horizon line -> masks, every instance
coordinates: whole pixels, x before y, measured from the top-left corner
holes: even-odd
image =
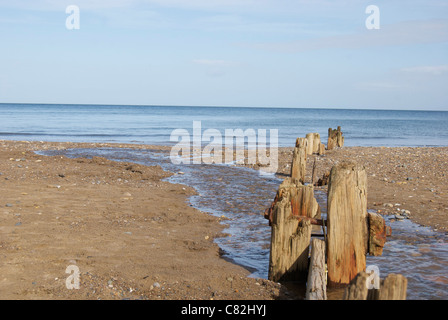
[[[57,105],[68,106],[73,106],[77,105],[86,106],[123,106],[146,107],[186,107],[209,108],[237,108],[270,109],[312,109],[335,110],[355,110],[378,111],[416,111],[439,112],[448,112],[448,110],[436,110],[432,109],[428,110],[424,109],[380,109],[382,108],[374,109],[370,107],[366,108],[332,107],[283,107],[249,106],[233,106],[191,105],[179,105],[145,104],[115,104],[93,103],[90,104],[86,103],[32,103],[10,102],[0,102],[0,105],[5,105],[9,104],[16,105],[49,105],[53,106]]]

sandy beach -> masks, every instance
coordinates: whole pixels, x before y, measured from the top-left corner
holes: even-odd
[[[49,157],[36,155],[33,151],[38,150],[84,147],[104,147],[106,144],[38,143],[0,141],[0,148],[0,272],[0,299],[236,299],[261,299],[294,298],[284,286],[262,279],[248,278],[249,271],[221,258],[219,248],[213,241],[215,237],[223,236],[222,231],[224,227],[217,218],[190,207],[186,199],[196,191],[189,188],[160,180],[170,175],[159,167],[149,167],[109,161],[101,158],[88,159],[69,159],[65,157]],[[76,265],[80,272],[80,289],[66,289],[66,267]]]
[[[156,166],[150,167],[128,163],[110,161],[103,158],[83,159],[71,159],[59,156],[50,157],[37,155],[34,151],[73,148],[121,147],[144,148],[149,146],[78,143],[23,142],[0,141],[0,271],[1,299],[251,299],[265,300],[298,298],[283,285],[263,279],[249,278],[249,271],[222,258],[214,239],[224,236],[223,230],[225,226],[219,218],[192,208],[187,199],[196,192],[190,187],[161,181],[171,174]],[[346,147],[326,152],[325,156],[309,156],[307,180],[311,182],[311,169],[316,158],[316,176],[320,177],[339,161],[352,159],[366,166],[368,174],[368,207],[384,214],[395,214],[407,209],[410,219],[440,232],[448,232],[448,197],[447,192],[448,148],[401,148]],[[80,269],[80,289],[70,290],[66,286],[66,267],[74,265]],[[289,175],[293,148],[281,148],[280,153],[279,177]],[[160,147],[154,147],[165,151],[168,147]]]

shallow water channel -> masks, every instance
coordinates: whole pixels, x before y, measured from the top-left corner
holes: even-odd
[[[274,176],[265,176],[252,169],[226,165],[184,164],[178,165],[172,164],[166,152],[155,150],[145,150],[102,148],[100,149],[75,149],[56,151],[42,151],[37,153],[44,155],[62,155],[74,158],[83,157],[90,158],[94,156],[104,157],[111,160],[133,162],[145,165],[160,165],[163,169],[176,173],[183,172],[169,177],[166,181],[187,185],[195,188],[198,194],[190,198],[191,205],[202,211],[228,218],[224,223],[229,226],[223,231],[230,236],[217,238],[216,242],[224,252],[224,257],[248,269],[252,277],[267,278],[269,260],[270,228],[263,216],[264,211],[271,203],[282,180]],[[446,235],[416,224],[409,220],[405,220],[392,222],[389,217],[385,217],[387,224],[392,227],[392,236],[388,238],[382,257],[367,257],[367,265],[377,265],[382,279],[389,273],[400,273],[408,278],[408,299],[448,299],[448,244]],[[326,194],[316,190],[316,197],[325,216]]]

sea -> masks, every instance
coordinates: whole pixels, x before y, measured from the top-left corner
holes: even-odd
[[[0,139],[13,140],[128,143],[162,145],[169,145],[175,143],[172,133],[177,129],[186,130],[193,135],[194,122],[200,122],[202,133],[209,129],[217,130],[224,136],[226,130],[255,130],[266,129],[268,133],[268,143],[270,130],[278,130],[278,144],[281,148],[294,146],[297,137],[305,137],[306,133],[315,132],[320,134],[322,141],[326,143],[329,128],[335,129],[340,125],[345,139],[345,146],[448,146],[448,112],[440,111],[367,110],[340,109],[277,108],[231,107],[158,106],[94,105],[0,104]]]
[[[293,147],[297,137],[302,137],[311,132],[320,133],[322,141],[326,143],[328,129],[340,126],[345,138],[345,146],[383,146],[388,147],[407,146],[411,147],[424,146],[433,147],[448,146],[448,112],[428,111],[262,108],[235,108],[179,106],[129,106],[83,105],[9,104],[0,104],[0,140],[120,143],[149,145],[147,149],[120,148],[112,147],[37,151],[44,156],[62,155],[74,158],[100,156],[116,161],[130,161],[146,165],[160,165],[163,169],[177,174],[166,179],[170,182],[187,185],[196,189],[197,193],[189,199],[190,205],[209,214],[227,217],[225,235],[214,240],[222,250],[224,258],[247,269],[251,277],[267,278],[268,273],[270,238],[270,228],[263,214],[274,198],[282,177],[261,175],[253,169],[228,165],[192,164],[176,164],[171,161],[168,152],[156,148],[151,149],[150,145],[174,145],[172,134],[178,130],[187,131],[193,136],[198,134],[197,124],[200,123],[199,136],[211,129],[224,135],[226,130],[277,130],[279,147]],[[392,236],[388,238],[381,257],[367,257],[368,265],[377,266],[382,278],[391,273],[401,273],[408,278],[408,299],[419,300],[448,299],[448,256],[447,235],[419,225],[408,219],[392,225]],[[326,194],[316,189],[315,195],[324,216],[326,212]],[[390,224],[390,217],[385,216],[386,223]]]

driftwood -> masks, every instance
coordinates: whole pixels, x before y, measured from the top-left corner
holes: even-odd
[[[298,138],[296,141],[296,146],[293,153],[293,158],[291,168],[291,177],[299,180],[303,185],[305,181],[306,167],[307,153],[306,155],[307,141],[305,138]]]
[[[326,272],[325,249],[325,241],[317,239],[312,239],[311,252],[306,292],[306,300],[327,300],[326,289]]]
[[[376,288],[369,286],[372,276],[364,271],[362,271],[355,277],[345,289],[343,299],[346,300],[406,300],[407,292],[407,278],[399,274],[389,274],[384,280],[380,281],[378,288]]]
[[[330,173],[328,191],[327,211],[328,221],[327,231],[328,237],[327,255],[328,273],[328,285],[333,287],[347,285],[354,279],[359,272],[365,270],[366,266],[366,256],[368,245],[367,204],[367,176],[364,167],[358,165],[350,162],[343,162],[333,167]]]
[[[334,129],[330,128],[328,130],[328,135],[327,150],[331,150],[335,148],[336,147],[343,147],[344,143],[344,139],[343,134],[341,131],[341,127],[339,125],[338,128],[333,130]]]

